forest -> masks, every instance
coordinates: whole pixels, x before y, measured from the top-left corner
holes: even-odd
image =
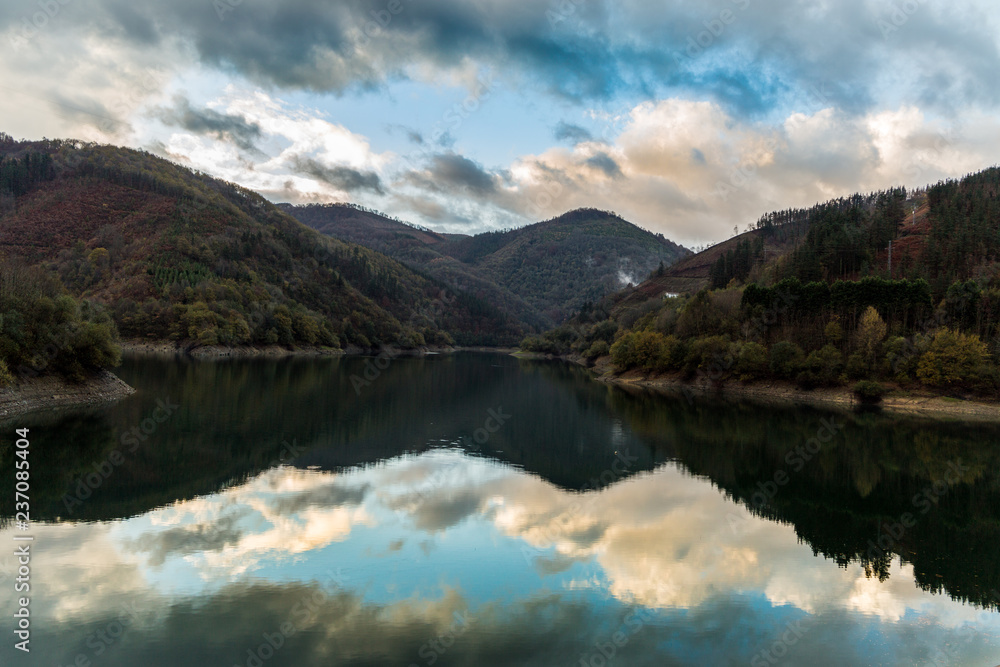
[[[736,242],[713,263],[708,286],[693,293],[636,300],[613,298],[590,304],[564,326],[522,341],[523,350],[548,354],[578,354],[591,361],[608,355],[617,373],[673,374],[687,381],[718,383],[728,380],[747,382],[781,380],[808,389],[823,386],[849,386],[864,400],[877,401],[886,391],[922,388],[949,395],[995,396],[1000,389],[1000,262],[1000,169],[992,168],[960,180],[944,181],[914,194],[898,188],[834,200],[811,208],[772,213],[761,217],[752,233]],[[795,242],[789,253],[766,260],[763,240],[777,236]],[[891,274],[884,253],[889,242],[899,239],[901,248]],[[925,212],[920,230],[909,228],[919,206]]]
[[[142,151],[68,141],[16,142],[0,137],[0,254],[57,275],[73,296],[106,305],[122,337],[177,341],[184,346],[248,344],[372,349],[387,345],[405,348],[447,344],[488,345],[515,343],[524,333],[515,322],[488,302],[451,287],[368,248],[324,237],[288,216],[256,193],[187,169]]]
[[[92,372],[117,366],[121,355],[117,342],[117,332],[109,312],[98,304],[73,299],[54,276],[39,269],[22,265],[16,262],[2,262],[0,266],[0,387],[12,385],[20,378],[57,374],[73,381],[81,382]]]

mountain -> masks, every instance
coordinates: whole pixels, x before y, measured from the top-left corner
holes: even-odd
[[[496,283],[476,268],[451,256],[447,251],[453,240],[466,237],[440,234],[391,219],[377,212],[353,205],[336,204],[296,206],[279,203],[278,207],[304,224],[326,235],[352,243],[356,243],[386,254],[447,284],[495,306],[529,329],[536,330],[552,327],[554,323],[505,287]]]
[[[376,213],[348,205],[284,206],[283,210],[325,234],[371,247],[427,272],[450,285],[467,290],[485,300],[495,303],[530,327],[547,326],[561,322],[581,308],[630,283],[638,283],[661,265],[669,265],[691,253],[657,234],[643,230],[612,213],[591,209],[579,209],[550,220],[512,230],[489,232],[473,236],[436,233],[399,222]]]
[[[903,187],[831,200],[806,209],[792,209],[765,214],[757,221],[755,228],[683,260],[634,289],[614,296],[616,302],[632,305],[665,293],[693,293],[703,288],[720,289],[732,283],[738,285],[753,283],[772,284],[786,278],[832,283],[838,280],[856,281],[866,277],[925,279],[938,299],[956,282],[975,280],[985,287],[996,274],[996,263],[1000,261],[1000,198],[1000,168],[993,167],[957,180],[950,180],[908,193]]]
[[[777,380],[797,383],[803,389],[852,383],[861,399],[876,401],[887,390],[924,391],[951,396],[982,396],[995,400],[1000,383],[1000,168],[990,168],[958,180],[949,180],[909,194],[902,187],[836,199],[809,208],[772,212],[761,217],[753,230],[689,258],[633,288],[612,295],[553,331],[524,339],[524,350],[558,354],[577,353],[591,360],[609,355],[616,371],[677,375],[678,380],[702,382]]]
[[[123,337],[181,340],[190,344],[314,344],[371,348],[389,344],[407,347],[456,341],[461,344],[508,344],[522,337],[521,326],[493,305],[447,285],[367,247],[330,238],[309,229],[252,191],[202,174],[141,151],[72,141],[19,142],[0,134],[0,255],[53,272],[73,295],[108,305]]]

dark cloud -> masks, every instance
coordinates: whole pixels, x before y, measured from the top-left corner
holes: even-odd
[[[390,124],[386,126],[387,131],[394,133],[398,131],[403,133],[410,142],[417,145],[423,145],[425,141],[423,134],[415,129],[404,125],[394,124]]]
[[[335,484],[309,489],[308,491],[289,496],[281,496],[274,504],[274,510],[279,514],[286,516],[315,507],[328,509],[346,506],[357,506],[363,502],[371,487],[367,485],[359,487],[343,487]]]
[[[593,135],[586,129],[577,125],[564,122],[560,122],[555,129],[554,136],[557,141],[568,141],[571,143],[576,144],[593,140]]]
[[[326,166],[313,158],[298,156],[292,160],[292,167],[298,173],[310,176],[328,184],[344,192],[369,191],[379,194],[384,194],[381,179],[375,172],[358,170],[350,167],[342,166]]]
[[[732,112],[760,116],[791,103],[802,104],[804,92],[815,86],[827,86],[829,103],[852,112],[862,112],[886,96],[948,108],[967,103],[996,104],[1000,99],[1000,57],[987,2],[959,2],[953,12],[921,2],[895,26],[892,3],[875,9],[865,0],[846,0],[821,6],[807,0],[735,0],[720,3],[733,17],[725,24],[718,21],[721,6],[678,2],[621,4],[602,0],[571,4],[574,10],[563,17],[561,5],[528,1],[401,0],[397,14],[387,10],[387,0],[355,0],[345,3],[288,0],[278,3],[234,3],[187,0],[143,6],[141,12],[131,0],[96,0],[84,9],[69,4],[53,22],[53,30],[95,31],[101,39],[126,41],[148,50],[183,37],[204,65],[239,73],[266,86],[327,92],[374,89],[406,76],[416,65],[423,71],[474,64],[504,72],[508,79],[532,83],[564,99],[584,101],[691,94],[716,99]],[[18,11],[0,12],[0,23],[18,24]],[[891,82],[879,74],[892,72]]]
[[[160,532],[144,534],[133,541],[129,546],[133,551],[147,555],[149,563],[154,566],[161,566],[169,556],[184,555],[209,551],[220,551],[227,546],[237,544],[244,534],[242,529],[237,528],[238,521],[249,513],[248,508],[233,515],[222,517],[211,524],[198,524],[194,526],[179,526]]]
[[[606,153],[599,152],[586,160],[586,164],[601,171],[610,178],[621,178],[623,174],[619,166],[615,160]]]
[[[258,124],[249,122],[241,116],[222,113],[209,108],[195,109],[186,98],[176,98],[173,107],[156,109],[153,116],[170,126],[180,127],[196,134],[211,136],[221,140],[228,141],[244,150],[258,152],[254,142],[261,138],[262,132]]]
[[[411,173],[408,179],[412,184],[442,193],[466,192],[480,198],[486,198],[496,193],[497,188],[496,177],[474,161],[455,153],[446,153],[433,156],[426,171]]]

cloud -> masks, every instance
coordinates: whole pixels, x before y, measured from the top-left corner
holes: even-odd
[[[196,109],[192,107],[189,100],[178,96],[174,101],[174,106],[169,108],[159,108],[154,111],[155,117],[167,125],[179,127],[196,134],[207,135],[222,140],[231,142],[243,150],[257,152],[255,142],[263,137],[260,124],[248,122],[241,115],[222,113],[210,108]]]
[[[560,122],[555,129],[554,136],[557,141],[566,141],[575,144],[592,141],[593,137],[590,131],[580,126],[564,122]]]
[[[814,555],[791,526],[756,517],[710,484],[671,463],[586,494],[568,492],[524,471],[453,451],[441,450],[332,473],[277,467],[246,483],[111,524],[71,523],[40,525],[38,537],[51,547],[35,555],[38,570],[60,572],[60,577],[40,579],[31,613],[38,621],[39,662],[62,665],[82,651],[88,634],[70,631],[100,618],[102,626],[128,606],[135,618],[102,659],[109,665],[174,665],[183,652],[217,665],[238,662],[290,621],[296,632],[284,638],[281,661],[308,665],[337,658],[339,664],[408,664],[421,657],[420,648],[453,628],[457,614],[469,624],[444,655],[446,663],[508,664],[517,651],[519,664],[550,665],[581,657],[609,638],[635,609],[648,613],[616,657],[631,665],[658,665],[699,655],[709,664],[749,660],[780,637],[788,621],[801,620],[805,631],[788,659],[826,665],[833,645],[841,662],[852,664],[878,658],[920,664],[939,646],[958,646],[957,660],[980,663],[996,650],[997,617],[919,588],[912,566],[893,563],[886,583],[868,577],[856,562],[843,567]],[[496,572],[468,567],[471,538],[512,557],[487,563]],[[864,639],[874,631],[882,638],[877,648]],[[344,540],[358,527],[357,542]]]
[[[615,160],[606,153],[599,152],[586,159],[586,164],[600,171],[610,178],[614,179],[621,178],[623,174],[619,166]]]
[[[469,158],[452,152],[432,156],[427,169],[420,172],[412,172],[408,177],[410,182],[418,186],[437,192],[452,194],[464,193],[479,199],[486,199],[497,192],[497,177]]]
[[[855,114],[869,111],[880,100],[903,94],[909,102],[940,110],[972,104],[994,106],[1000,99],[997,88],[1000,59],[991,4],[977,0],[953,3],[947,10],[922,2],[899,20],[897,7],[856,0],[820,5],[802,0],[733,0],[709,6],[672,1],[656,6],[635,2],[573,4],[573,10],[521,0],[485,0],[472,4],[454,0],[402,1],[392,14],[383,0],[362,0],[349,4],[286,0],[279,4],[241,3],[220,14],[200,0],[180,0],[137,9],[125,0],[101,0],[84,7],[65,6],[45,34],[88,33],[110,47],[173,51],[180,63],[194,58],[200,66],[240,75],[265,87],[344,94],[376,90],[400,79],[432,80],[460,75],[471,67],[503,70],[508,81],[531,84],[563,99],[581,102],[610,100],[623,95],[646,98],[697,93],[740,115],[766,115],[777,108],[804,101],[806,90],[822,86],[826,102]],[[22,18],[15,9],[0,15],[0,25],[15,35]],[[881,27],[887,20],[895,29],[888,34]]]
[[[338,191],[349,193],[365,190],[384,195],[381,179],[378,174],[370,171],[364,172],[346,166],[326,166],[314,159],[296,156],[292,160],[293,167],[296,172],[306,174],[334,187]]]

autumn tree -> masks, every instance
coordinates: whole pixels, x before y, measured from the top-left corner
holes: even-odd
[[[874,362],[876,353],[880,344],[887,334],[886,324],[874,307],[870,306],[862,313],[856,336],[857,345],[865,360],[870,367]]]

